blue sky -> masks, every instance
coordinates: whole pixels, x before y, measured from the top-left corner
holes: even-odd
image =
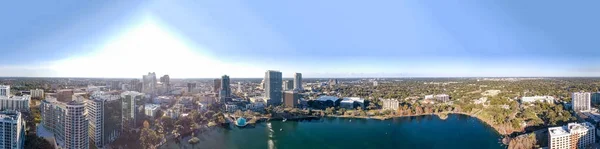
[[[596,19],[600,11],[595,8],[600,2],[588,0],[574,2],[533,0],[529,1],[493,1],[471,0],[449,1],[386,0],[378,1],[311,0],[303,1],[244,1],[232,0],[212,1],[186,0],[164,1],[74,1],[66,0],[58,2],[41,2],[31,3],[19,1],[4,2],[0,7],[0,62],[0,76],[63,77],[138,77],[150,71],[170,75],[176,78],[211,78],[226,74],[232,77],[263,77],[266,70],[281,70],[285,77],[292,77],[294,72],[302,72],[305,77],[453,77],[494,76],[600,76],[600,46],[598,41],[600,20]]]

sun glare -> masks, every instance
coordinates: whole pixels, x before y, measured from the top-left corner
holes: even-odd
[[[59,76],[70,76],[77,77],[81,76],[106,77],[116,77],[123,76],[136,77],[149,71],[154,71],[160,74],[164,73],[168,73],[173,76],[184,78],[213,77],[223,75],[218,73],[230,72],[228,73],[242,75],[246,72],[253,71],[251,67],[237,66],[230,65],[211,58],[208,53],[203,53],[202,47],[192,46],[194,44],[188,44],[180,37],[175,34],[170,32],[152,19],[146,19],[140,24],[111,40],[90,55],[84,56],[74,57],[54,62],[50,69],[60,72]]]

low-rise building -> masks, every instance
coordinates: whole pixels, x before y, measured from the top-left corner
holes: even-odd
[[[0,144],[0,148],[15,149],[21,149],[24,147],[25,135],[25,125],[24,118],[22,117],[20,112],[13,110],[6,110],[0,112],[0,138],[1,142]]]
[[[358,107],[362,107],[360,108],[364,109],[364,100],[363,98],[355,97],[345,97],[340,103],[340,107],[342,108],[349,109],[353,109]],[[354,106],[357,105],[357,107]]]
[[[537,101],[541,102],[554,103],[555,98],[551,96],[532,96],[528,97],[522,97],[521,99],[521,103],[533,103]]]
[[[398,110],[398,109],[400,106],[400,102],[398,100],[394,99],[383,99],[381,100],[383,104],[382,108],[385,110]]]
[[[236,104],[230,103],[226,103],[225,106],[225,110],[228,112],[232,113],[240,109],[238,107]]]
[[[152,117],[156,117],[156,115],[159,109],[160,105],[154,104],[145,104],[144,107],[144,112],[146,116]]]
[[[595,128],[591,123],[586,122],[584,123],[570,123],[566,126],[552,127],[548,128],[549,137],[548,141],[550,142],[548,144],[550,149],[556,149],[579,148],[586,148],[591,146],[594,144],[595,140],[596,133]]]

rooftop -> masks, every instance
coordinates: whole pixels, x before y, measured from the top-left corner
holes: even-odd
[[[20,112],[15,111],[11,111],[10,110],[6,111],[0,111],[0,120],[3,120],[14,121],[18,120],[20,116]]]
[[[329,100],[334,102],[338,100],[339,98],[335,96],[321,96],[318,98],[314,100],[323,101],[327,101]]]
[[[583,122],[585,123],[569,123],[569,124],[565,126],[553,127],[548,128],[549,133],[550,137],[558,137],[567,136],[575,132],[587,131],[591,129],[595,129],[595,127],[591,124],[587,122]]]
[[[154,104],[146,104],[144,108],[146,109],[155,110],[160,107],[160,105]]]

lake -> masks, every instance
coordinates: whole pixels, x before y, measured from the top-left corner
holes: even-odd
[[[295,122],[291,121],[284,122],[278,121],[265,122],[244,128],[231,127],[231,129],[217,129],[198,135],[201,141],[193,148],[210,149],[301,149],[312,148],[339,149],[355,148],[360,149],[431,148],[458,149],[484,149],[507,148],[499,142],[501,136],[490,127],[477,119],[466,115],[450,114],[445,121],[435,116],[422,116],[397,118],[385,120],[342,118],[324,118],[317,120]],[[181,148],[174,141],[170,141],[164,148]],[[192,148],[190,144],[184,143],[183,148]]]

